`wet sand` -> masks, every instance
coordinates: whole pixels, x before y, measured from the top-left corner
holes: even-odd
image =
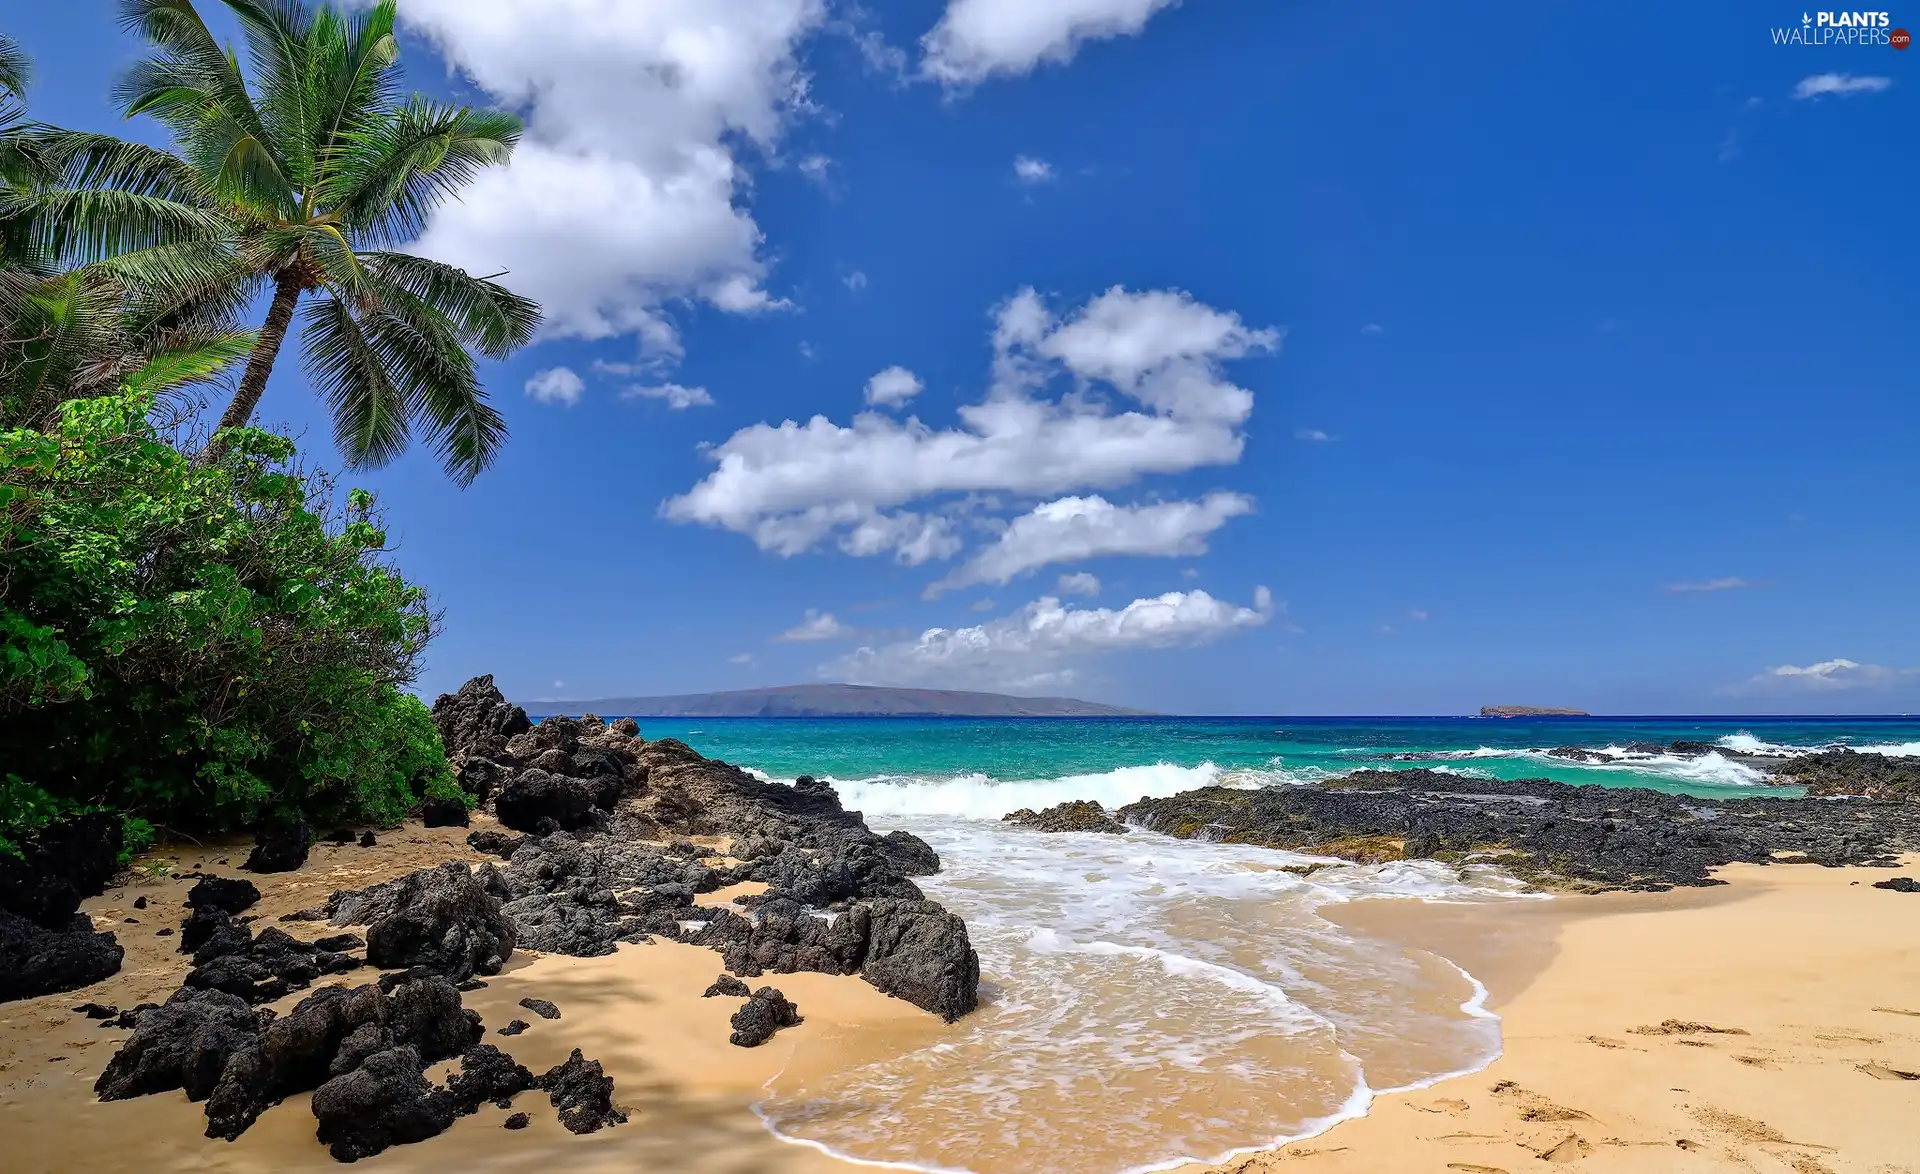
[[[1477,905],[1365,899],[1323,910],[1350,930],[1446,956],[1481,979],[1504,1022],[1505,1054],[1487,1070],[1375,1101],[1369,1114],[1311,1139],[1218,1168],[1236,1173],[1420,1171],[1519,1174],[1542,1160],[1597,1171],[1741,1170],[1795,1174],[1920,1174],[1920,1082],[1900,1075],[1920,1072],[1920,897],[1869,888],[1886,870],[1732,866],[1720,888]],[[516,1133],[499,1128],[506,1111],[488,1105],[440,1137],[368,1160],[376,1170],[525,1170],[551,1164],[582,1171],[688,1171],[694,1174],[823,1174],[861,1168],[773,1137],[752,1112],[770,1080],[800,1090],[833,1074],[958,1038],[960,1031],[853,978],[803,974],[764,977],[796,1002],[808,1021],[751,1051],[729,1045],[727,1019],[739,1001],[699,997],[721,967],[715,952],[660,941],[596,959],[521,956],[465,1001],[487,1021],[488,1037],[538,1073],[577,1047],[606,1066],[631,1123],[580,1139],[563,1132],[541,1092],[515,1098],[534,1125]],[[235,1144],[204,1139],[202,1110],[177,1093],[100,1105],[90,1085],[127,1032],[101,1027],[70,1010],[80,1002],[164,1001],[188,966],[156,929],[178,926],[188,882],[152,874],[86,903],[99,928],[115,928],[129,955],[120,975],[87,991],[0,1006],[0,1168],[21,1174],[58,1171],[325,1171],[339,1168],[318,1144],[304,1095],[272,1109]],[[463,845],[465,830],[411,827],[382,835],[379,848],[321,845],[300,872],[260,878],[262,926],[339,888],[363,886],[447,859],[482,860]],[[232,877],[243,846],[169,852],[176,873],[197,868]],[[515,1005],[529,994],[556,1002],[563,1018],[548,1022]],[[509,1040],[494,1031],[516,1017],[532,1026]],[[299,937],[332,932],[315,923],[286,924]],[[887,1105],[837,1105],[834,1111],[885,1112]],[[1668,1019],[1720,1030],[1663,1030]],[[725,902],[744,888],[703,897],[702,904]]]
[[[1504,1022],[1505,1053],[1488,1069],[1418,1092],[1377,1099],[1369,1114],[1310,1140],[1218,1167],[1233,1174],[1461,1171],[1467,1174],[1521,1174],[1544,1161],[1596,1172],[1741,1171],[1792,1174],[1913,1174],[1920,1169],[1920,897],[1869,887],[1892,874],[1914,875],[1919,858],[1902,870],[1734,865],[1717,873],[1728,885],[1660,894],[1569,897],[1517,908],[1358,901],[1333,913],[1343,924],[1445,953],[1483,979]]]

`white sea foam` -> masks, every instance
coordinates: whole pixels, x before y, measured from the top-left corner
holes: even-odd
[[[977,820],[997,820],[1020,808],[1044,809],[1067,801],[1093,799],[1112,810],[1145,797],[1165,797],[1217,783],[1257,787],[1252,772],[1235,772],[1230,778],[1210,761],[1191,768],[1163,762],[1151,765],[1123,767],[1103,773],[1028,780],[1000,780],[976,773],[935,780],[896,776],[848,780],[828,778],[845,806],[873,817],[925,816]]]
[[[1895,757],[1911,757],[1920,756],[1920,741],[1894,744],[1872,744],[1853,747],[1857,752],[1872,753]]]

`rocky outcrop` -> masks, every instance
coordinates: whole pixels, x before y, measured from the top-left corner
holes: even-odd
[[[442,737],[448,756],[457,766],[468,757],[496,758],[504,754],[507,741],[532,727],[524,710],[509,703],[496,686],[491,674],[470,679],[455,694],[442,695],[432,706],[433,719]]]
[[[52,930],[66,930],[83,899],[99,894],[118,868],[118,857],[123,845],[121,820],[107,813],[89,813],[48,826],[20,845],[19,855],[0,853],[0,910]]]
[[[296,939],[277,927],[268,927],[256,937],[249,926],[235,920],[225,908],[205,903],[193,910],[182,927],[180,952],[193,954],[194,966],[185,979],[186,987],[223,991],[250,1003],[265,1003],[307,987],[323,975],[347,973],[361,966],[360,960],[339,951]],[[244,896],[228,888],[216,891],[236,901]]]
[[[205,909],[222,911],[230,915],[237,915],[258,902],[261,896],[258,888],[249,880],[205,876],[198,880],[189,891],[183,903],[191,910]]]
[[[428,828],[453,826],[466,827],[470,824],[469,807],[458,798],[428,800],[422,803],[420,813],[423,825]]]
[[[190,1101],[204,1101],[213,1091],[232,1054],[258,1041],[261,1024],[245,1001],[223,992],[181,988],[165,1004],[142,1013],[121,1050],[112,1057],[94,1084],[95,1094],[106,1102],[184,1089]]]
[[[703,991],[702,997],[733,997],[746,998],[751,996],[751,990],[743,981],[732,975],[723,973]]]
[[[539,1087],[546,1090],[564,1128],[575,1134],[593,1133],[604,1127],[625,1123],[629,1115],[612,1104],[614,1081],[605,1075],[600,1062],[585,1060],[580,1049],[575,1048],[565,1062],[550,1069],[539,1078]]]
[[[374,1053],[352,1071],[331,1078],[313,1092],[311,1107],[318,1124],[316,1135],[337,1161],[351,1162],[380,1153],[394,1145],[420,1142],[446,1131],[453,1123],[457,1114],[453,1095],[428,1083],[422,1074],[421,1059],[412,1047],[398,1046]]]
[[[366,890],[337,892],[329,899],[328,912],[333,925],[367,924],[367,962],[384,968],[423,967],[459,982],[479,974],[496,974],[512,952],[517,938],[515,923],[502,913],[500,897],[486,888],[486,881],[496,875],[489,865],[480,877],[456,860]]]
[[[111,932],[95,932],[87,916],[75,913],[66,925],[54,930],[8,912],[0,912],[0,1003],[78,989],[108,978],[119,971],[125,953]]]
[[[867,947],[861,966],[861,975],[877,989],[953,1021],[976,1007],[980,964],[960,918],[932,901],[885,900],[871,902]]]
[[[514,1095],[539,1086],[532,1073],[498,1048],[488,1044],[476,1044],[462,1054],[460,1072],[449,1081],[448,1090],[460,1115],[472,1115],[484,1103],[491,1102],[501,1108],[508,1108]]]
[[[1401,771],[1363,771],[1320,785],[1247,790],[1211,787],[1128,805],[1119,812],[1127,821],[1175,836],[1257,844],[1366,861],[1432,857],[1453,863],[1485,859],[1542,884],[1656,890],[1681,885],[1711,885],[1710,869],[1736,861],[1766,863],[1781,852],[1828,864],[1888,864],[1901,852],[1920,849],[1920,807],[1890,802],[1769,799],[1718,801],[1635,788],[1575,786],[1542,779],[1501,782],[1413,768]]]
[[[759,1046],[769,1040],[779,1030],[797,1025],[803,1021],[796,1008],[779,989],[764,985],[730,1018],[732,1031],[728,1041],[736,1046],[749,1048]]]
[[[1022,808],[1003,817],[1003,821],[1045,832],[1094,832],[1114,834],[1125,834],[1126,826],[1112,818],[1099,803],[1089,800],[1065,802],[1040,811]]]
[[[0,853],[0,1003],[77,989],[108,978],[119,970],[124,953],[111,932],[96,932],[90,920],[77,912],[82,899],[98,894],[116,870],[123,837],[119,818],[95,812],[49,826],[21,845],[19,855]]]
[[[1837,749],[1794,757],[1780,764],[1771,780],[1776,783],[1801,785],[1809,796],[1854,796],[1897,802],[1920,802],[1920,759],[1897,757]]]
[[[256,844],[241,867],[248,871],[259,873],[275,873],[295,870],[305,863],[313,838],[312,832],[306,821],[297,819],[289,821],[272,821],[262,826],[256,833]]]

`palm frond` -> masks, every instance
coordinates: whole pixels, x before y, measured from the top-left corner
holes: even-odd
[[[230,224],[223,213],[154,196],[103,188],[22,190],[0,189],[0,221],[19,229],[19,247],[43,259],[49,265],[83,265],[116,255],[162,245],[219,239]]]
[[[127,372],[120,379],[121,385],[130,391],[155,394],[215,379],[249,357],[258,337],[256,333],[236,331],[211,337],[181,341],[159,350],[138,367]]]
[[[177,129],[176,120],[190,122],[196,105],[216,107],[264,143],[269,138],[234,58],[219,46],[190,0],[120,0],[122,26],[147,38],[162,54],[135,67],[115,86],[114,96],[127,116],[150,112]]]
[[[252,58],[254,88],[260,97],[257,106],[279,169],[291,187],[303,188],[311,178],[314,111],[310,100],[312,35],[331,14],[331,8],[322,8],[320,19],[310,14],[302,0],[222,0],[239,21]]]
[[[409,254],[389,252],[367,252],[359,257],[371,275],[376,293],[384,293],[387,286],[397,287],[451,322],[463,341],[486,356],[500,359],[531,340],[541,321],[539,305],[492,281],[474,277],[462,269],[437,261]]]
[[[34,124],[20,128],[22,148],[33,153],[45,171],[57,178],[57,185],[75,189],[107,188],[189,204],[208,204],[211,194],[201,177],[180,158],[165,150],[96,133],[75,131],[43,124]]]
[[[384,120],[355,127],[342,135],[342,145],[326,162],[321,197],[353,230],[372,244],[394,244],[419,236],[431,209],[472,182],[481,169],[508,161],[521,133],[521,121],[511,113],[438,102],[417,96]]]
[[[337,31],[330,30],[324,51],[316,42],[313,63],[315,95],[322,118],[315,124],[318,134],[312,144],[317,167],[309,182],[317,185],[325,165],[343,145],[341,136],[352,129],[381,122],[390,115],[397,88],[398,43],[395,34],[396,10],[394,0],[382,0],[367,10],[349,15]]]
[[[31,81],[33,69],[30,57],[15,39],[0,33],[0,95],[22,100]]]
[[[389,377],[382,350],[365,334],[344,300],[337,297],[323,297],[310,302],[304,314],[303,337],[308,378],[329,405],[337,448],[354,464],[375,467],[389,462],[403,452],[409,442],[408,397]]]

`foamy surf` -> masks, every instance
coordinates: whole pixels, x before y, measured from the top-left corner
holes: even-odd
[[[1041,801],[1031,785],[952,779],[919,784],[948,789],[1002,787],[957,806],[968,814],[877,815],[875,801],[913,786],[907,782],[834,784],[847,804],[864,807],[875,828],[912,830],[940,851],[945,870],[920,882],[930,895],[966,919],[982,961],[984,1004],[935,1044],[911,1054],[824,1076],[776,1078],[756,1112],[778,1136],[861,1162],[932,1171],[1008,1174],[1034,1169],[1037,1154],[1055,1174],[1131,1174],[1229,1158],[1307,1138],[1365,1111],[1376,1097],[1490,1064],[1499,1051],[1499,1021],[1485,1010],[1485,987],[1446,959],[1350,934],[1317,914],[1327,903],[1381,896],[1431,900],[1491,899],[1514,892],[1513,884],[1490,870],[1459,871],[1427,860],[1376,866],[1337,864],[1303,877],[1278,867],[1314,858],[1242,845],[1214,845],[1150,835],[1044,835],[1000,824],[986,813]],[[1082,779],[1059,797],[1088,797]]]

